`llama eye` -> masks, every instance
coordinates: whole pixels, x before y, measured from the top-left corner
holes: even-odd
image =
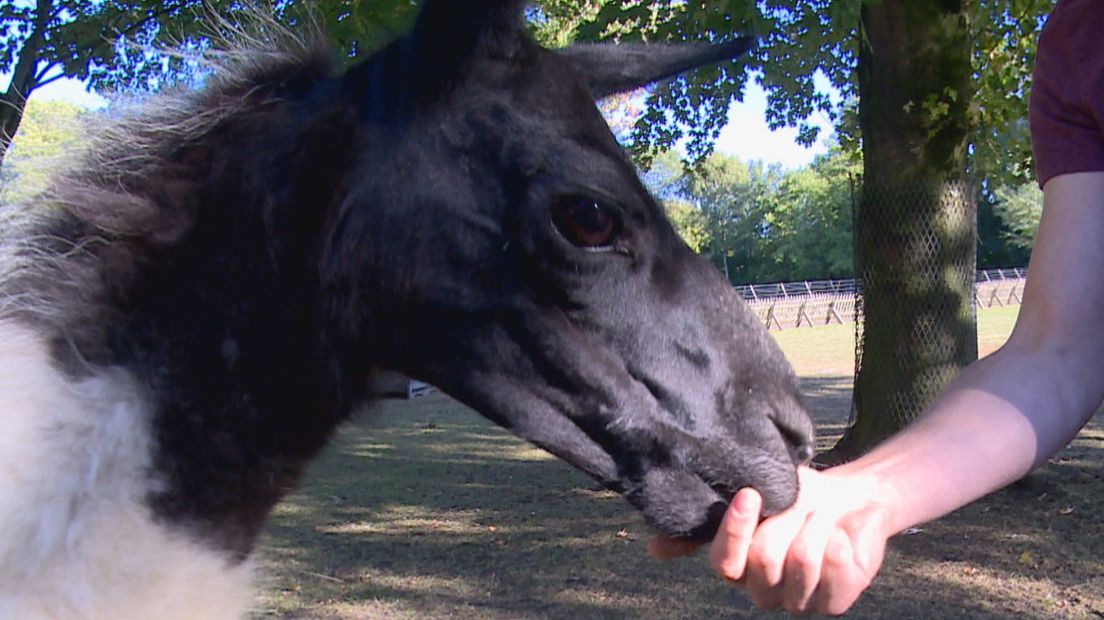
[[[553,225],[562,236],[574,245],[585,248],[598,249],[610,246],[621,231],[622,225],[618,212],[614,208],[595,200],[579,196],[560,196],[553,199],[551,206],[551,217]]]

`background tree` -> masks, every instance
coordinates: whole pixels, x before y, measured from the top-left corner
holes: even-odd
[[[61,78],[94,79],[101,82],[110,82],[111,66],[123,68],[136,79],[148,74],[153,66],[146,57],[127,51],[126,40],[149,40],[172,29],[171,23],[185,33],[196,21],[180,19],[186,10],[195,10],[200,2],[109,2],[95,3],[82,0],[38,0],[18,3],[10,0],[0,4],[0,27],[7,33],[0,43],[0,72],[11,73],[10,83],[0,96],[0,163],[21,124],[27,100],[36,90]]]
[[[856,180],[862,169],[836,146],[826,155],[818,156],[811,166],[793,170],[744,161],[730,155],[712,154],[695,166],[687,166],[676,152],[660,153],[642,176],[651,191],[664,202],[676,228],[691,247],[714,262],[736,284],[851,277],[852,251],[851,213]]]
[[[0,200],[15,201],[27,198],[46,189],[51,171],[57,168],[59,162],[80,147],[84,135],[81,129],[81,118],[90,113],[79,106],[65,102],[35,100],[27,106],[22,129],[5,165],[0,171]]]
[[[995,202],[994,210],[1003,225],[1001,234],[1010,249],[1018,252],[1025,258],[1033,246],[1042,211],[1043,194],[1035,181],[1029,181],[1017,186],[1004,186],[996,189],[994,193]]]
[[[782,237],[777,241],[775,250],[786,267],[786,281],[849,278],[853,276],[853,248],[852,209],[862,168],[836,146],[827,154],[818,156],[810,166],[786,173],[780,187],[780,195],[776,203],[784,207],[777,216]]]
[[[677,198],[664,201],[664,207],[667,215],[683,240],[694,252],[701,253],[705,252],[713,243],[712,230],[702,211],[690,202]]]
[[[734,157],[714,153],[704,160],[687,175],[684,182],[684,194],[702,213],[710,231],[710,241],[704,252],[732,282],[751,282],[775,280],[778,274],[773,259],[770,215],[774,209],[778,186],[781,180],[781,170],[776,167],[766,167],[760,162],[745,163]]]

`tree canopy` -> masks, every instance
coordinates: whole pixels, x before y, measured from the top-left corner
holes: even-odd
[[[7,34],[0,42],[0,72],[12,75],[8,86],[0,95],[0,161],[19,128],[26,102],[38,89],[64,77],[81,80],[100,90],[155,90],[196,70],[182,51],[200,51],[209,46],[221,29],[235,27],[243,17],[265,9],[291,26],[308,19],[319,20],[331,38],[337,51],[352,59],[395,37],[416,14],[416,0],[191,0],[105,0],[93,3],[87,0],[8,0],[0,3],[0,26]]]
[[[4,166],[0,171],[0,199],[6,202],[24,199],[47,188],[51,172],[57,168],[57,163],[82,147],[84,135],[81,129],[81,117],[89,113],[75,104],[65,102],[32,100],[27,107],[23,126]]]
[[[650,190],[663,202],[674,225],[690,247],[708,258],[735,284],[851,277],[852,271],[851,205],[859,166],[837,147],[808,166],[791,171],[757,162],[745,162],[726,154],[713,153],[698,165],[687,168],[676,153],[665,152],[657,156],[643,177]]]
[[[688,78],[674,80],[651,91],[646,113],[639,118],[630,140],[637,154],[660,152],[684,140],[692,160],[707,154],[725,121],[730,101],[741,97],[748,79],[757,79],[768,93],[767,122],[773,127],[798,127],[801,141],[810,144],[818,138],[817,127],[808,120],[814,112],[830,115],[842,131],[841,145],[859,145],[855,122],[847,120],[857,95],[856,68],[862,6],[879,0],[695,0],[536,0],[530,11],[530,22],[539,41],[554,47],[581,40],[718,41],[737,33],[755,33],[760,43],[747,59],[704,70]],[[0,97],[0,128],[8,138],[16,133],[24,99],[41,87],[64,76],[88,81],[99,89],[146,89],[171,81],[185,67],[181,58],[157,53],[167,47],[203,47],[213,26],[202,16],[216,14],[231,22],[243,11],[266,4],[282,19],[293,24],[309,11],[322,23],[340,53],[353,61],[402,32],[416,15],[418,0],[270,0],[266,3],[236,0],[103,0],[40,0],[17,2],[0,2],[0,24],[8,34],[0,43],[0,71],[12,74],[10,86]],[[980,175],[1000,175],[1005,184],[1029,179],[1031,170],[1024,119],[1037,33],[1054,0],[975,0],[969,3],[974,47],[975,89],[973,153]],[[935,109],[941,104],[935,93],[931,100],[916,103]],[[817,74],[835,91],[818,90]]]

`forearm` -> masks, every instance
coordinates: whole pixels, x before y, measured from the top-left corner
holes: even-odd
[[[1009,342],[997,352],[966,369],[915,424],[854,463],[828,471],[830,476],[852,478],[871,501],[880,502],[890,510],[892,533],[942,515],[1018,479],[1067,443],[1104,399],[1104,334],[1094,328],[1104,301],[1104,281],[1094,271],[1104,262],[1104,173],[1081,173],[1055,177],[1044,188],[1044,209],[1019,318]]]
[[[862,458],[828,472],[862,481],[872,499],[888,507],[891,534],[943,515],[1020,478],[1067,443],[1099,404],[1099,398],[1090,386],[1098,382],[1078,375],[1083,373],[1076,359],[1061,360],[1061,352],[1050,350],[1028,351],[1010,346],[967,368],[921,419]]]

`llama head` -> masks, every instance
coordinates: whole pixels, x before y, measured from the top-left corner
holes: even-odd
[[[787,507],[797,495],[796,465],[811,455],[812,431],[792,370],[768,334],[722,275],[683,243],[617,143],[595,104],[595,98],[655,82],[700,65],[738,56],[751,44],[748,38],[717,46],[581,46],[559,51],[543,50],[524,33],[522,1],[428,0],[413,30],[342,77],[341,92],[359,110],[357,153],[346,192],[332,218],[323,259],[326,289],[342,340],[371,344],[373,363],[428,380],[516,434],[556,454],[626,497],[666,534],[701,539],[713,535],[728,498],[741,486],[754,486],[763,493],[767,513]]]

